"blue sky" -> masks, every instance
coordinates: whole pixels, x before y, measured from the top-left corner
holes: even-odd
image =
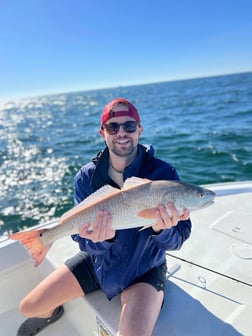
[[[252,71],[252,0],[126,0],[0,0],[0,98],[27,96],[139,84],[241,72]]]

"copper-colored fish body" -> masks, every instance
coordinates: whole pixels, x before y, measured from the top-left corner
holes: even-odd
[[[112,216],[112,226],[115,230],[128,229],[138,227],[149,226],[155,223],[155,213],[159,204],[165,204],[172,203],[181,215],[185,209],[192,211],[205,207],[212,203],[215,196],[214,192],[198,186],[178,181],[155,181],[134,177],[126,180],[122,189],[118,189],[108,185],[101,188],[95,192],[78,205],[64,214],[59,220],[59,224],[54,227],[49,229],[36,230],[14,233],[9,238],[21,241],[35,260],[35,265],[37,265],[42,261],[48,250],[55,240],[78,232],[79,228],[85,223],[93,223],[99,210],[107,210]]]

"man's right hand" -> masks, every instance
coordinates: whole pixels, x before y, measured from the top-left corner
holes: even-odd
[[[89,239],[96,243],[97,242],[99,242],[111,239],[115,236],[115,231],[112,227],[112,216],[106,211],[99,211],[96,216],[95,220],[91,228],[91,223],[86,223],[82,225],[79,229],[79,233],[80,237]]]

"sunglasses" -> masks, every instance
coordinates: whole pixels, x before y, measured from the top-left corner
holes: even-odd
[[[136,121],[127,121],[123,123],[112,122],[108,123],[107,123],[102,126],[103,127],[101,128],[106,130],[108,134],[112,135],[117,134],[120,129],[120,126],[122,126],[124,131],[128,133],[133,133],[137,130],[138,124],[138,122]]]

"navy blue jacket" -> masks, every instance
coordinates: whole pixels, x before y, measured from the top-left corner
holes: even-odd
[[[79,243],[80,249],[87,252],[90,256],[97,279],[106,296],[110,299],[126,288],[137,278],[152,268],[160,265],[165,262],[165,250],[178,250],[189,236],[191,231],[191,223],[189,219],[185,221],[180,221],[177,226],[162,231],[158,234],[154,234],[151,228],[146,229],[141,231],[137,228],[121,230],[117,230],[114,239],[106,241],[95,243],[88,239],[82,238],[77,234],[72,236],[75,241]],[[81,168],[75,178],[75,184],[74,199],[75,205],[79,203],[94,191],[107,184],[118,187],[108,176],[109,158],[108,147],[99,153],[91,162]],[[179,178],[175,168],[154,156],[154,150],[152,146],[146,146],[138,145],[138,153],[136,158],[124,171],[124,180],[129,177],[135,176],[155,180],[178,180]]]

